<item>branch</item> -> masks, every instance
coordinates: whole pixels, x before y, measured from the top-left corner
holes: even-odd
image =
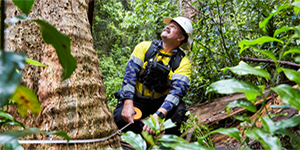
[[[262,59],[252,58],[244,57],[240,57],[240,60],[248,61],[257,62],[273,63],[274,63],[274,61],[269,59]],[[296,67],[300,68],[300,64],[298,64],[286,61],[280,61],[280,64],[285,65]]]

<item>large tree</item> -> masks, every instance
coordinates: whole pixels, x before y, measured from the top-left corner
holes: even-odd
[[[26,118],[22,118],[17,112],[16,107],[11,107],[9,110],[17,120],[23,122],[27,128],[32,127],[36,127],[46,131],[65,130],[72,139],[89,139],[105,137],[115,132],[118,129],[113,120],[113,116],[111,111],[107,105],[107,100],[105,94],[106,89],[103,83],[98,59],[93,47],[93,40],[91,34],[87,13],[88,7],[88,0],[36,0],[29,16],[31,18],[44,20],[54,26],[61,32],[71,37],[71,54],[77,59],[77,68],[71,77],[65,81],[61,81],[62,72],[62,68],[58,61],[58,57],[53,47],[44,43],[41,34],[39,27],[36,23],[29,21],[21,21],[10,26],[6,30],[5,40],[6,44],[6,50],[11,51],[25,53],[29,58],[40,62],[49,67],[50,71],[46,68],[29,65],[23,70],[22,84],[32,89],[37,95],[42,107],[41,115],[35,116],[29,114]],[[44,149],[48,148],[61,149],[69,148],[82,149],[91,149],[111,147],[115,148],[120,146],[120,138],[116,136],[104,142],[88,144],[60,145],[47,145],[43,144],[39,145],[26,145],[25,148],[36,149]],[[11,1],[8,1],[6,11],[7,22],[13,16],[21,15],[21,13]],[[40,135],[36,135],[26,139],[46,139],[53,138]],[[53,137],[54,140],[59,137]]]

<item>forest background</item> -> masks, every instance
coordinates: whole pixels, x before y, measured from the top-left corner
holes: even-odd
[[[188,106],[209,101],[223,96],[214,92],[207,93],[207,89],[210,84],[217,81],[227,79],[234,78],[257,85],[269,85],[270,81],[263,78],[252,75],[248,76],[237,76],[228,71],[222,71],[223,68],[235,66],[239,64],[241,57],[268,59],[268,56],[262,54],[256,51],[246,51],[239,54],[239,43],[243,40],[253,40],[263,36],[268,36],[272,37],[276,30],[286,26],[297,26],[300,22],[299,14],[295,14],[292,7],[281,11],[268,21],[265,32],[258,24],[265,19],[282,5],[294,2],[294,0],[272,0],[268,1],[262,0],[249,1],[237,0],[226,1],[222,0],[212,0],[178,1],[174,0],[170,1],[152,0],[106,0],[102,1],[98,0],[95,3],[95,17],[93,25],[93,31],[94,47],[100,60],[100,65],[106,90],[109,106],[113,110],[116,105],[117,101],[114,97],[113,92],[121,89],[123,76],[128,59],[136,44],[142,41],[151,41],[154,39],[160,39],[160,33],[165,25],[162,23],[163,17],[167,17],[185,16],[193,20],[193,33],[194,41],[192,50],[187,51],[187,57],[192,60],[192,64],[191,85],[187,94],[184,99]],[[277,42],[264,43],[258,47],[261,50],[267,50],[272,52],[277,59],[279,56],[281,47]],[[271,63],[257,62],[247,62],[252,66],[258,66],[274,75],[275,65]],[[296,54],[285,56],[282,60],[291,62],[295,62]],[[293,34],[293,31],[288,31],[283,34],[276,35],[278,39],[283,39]],[[276,78],[276,83],[286,80],[285,76],[281,74]],[[291,44],[299,47],[300,39],[292,40]]]

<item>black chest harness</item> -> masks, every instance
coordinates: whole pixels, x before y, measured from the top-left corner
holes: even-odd
[[[141,70],[139,74],[138,81],[142,83],[143,85],[142,96],[144,96],[144,92],[145,86],[150,90],[152,91],[152,95],[151,99],[155,98],[154,97],[154,92],[163,93],[168,89],[169,89],[171,82],[169,79],[169,73],[171,69],[173,72],[178,68],[181,61],[185,54],[182,50],[178,49],[177,53],[171,56],[170,55],[162,54],[159,50],[158,46],[160,41],[156,40],[153,40],[150,46],[145,55],[145,61],[143,62],[147,62],[146,68]],[[170,62],[166,65],[161,61],[157,61],[157,57],[155,60],[155,57],[157,54],[163,57],[170,57]]]

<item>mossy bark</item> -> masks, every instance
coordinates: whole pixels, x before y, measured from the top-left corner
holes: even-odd
[[[61,83],[62,68],[59,63],[57,55],[54,48],[50,45],[45,44],[42,39],[39,27],[36,23],[29,21],[21,21],[9,26],[6,30],[5,40],[6,44],[6,50],[11,51],[24,53],[31,59],[41,62],[50,68],[50,72],[48,69],[27,64],[26,68],[22,71],[23,73],[22,84],[31,89],[36,93],[42,106],[42,110],[39,116],[33,116],[29,112],[27,118],[22,118],[17,112],[16,107],[9,107],[10,113],[19,121],[23,122],[27,128],[34,127],[47,131],[54,131],[61,130],[65,131],[74,139],[92,139],[105,137],[117,131],[117,127],[114,122],[112,113],[107,104],[107,100],[105,94],[106,89],[102,80],[102,74],[100,70],[99,61],[93,47],[93,41],[88,21],[87,12],[88,9],[87,0],[36,0],[29,16],[31,19],[41,19],[46,21],[55,26],[58,30],[71,37],[71,52],[77,61],[77,68],[71,77]],[[24,145],[25,148],[32,149],[103,149],[109,147],[120,147],[120,138],[116,136],[106,141],[97,143],[85,144],[56,145],[52,144]],[[6,10],[7,22],[13,16],[21,15],[21,13],[11,1],[8,1]],[[55,136],[48,137],[41,135],[34,135],[25,139],[38,139],[42,140],[49,139],[63,139]]]

